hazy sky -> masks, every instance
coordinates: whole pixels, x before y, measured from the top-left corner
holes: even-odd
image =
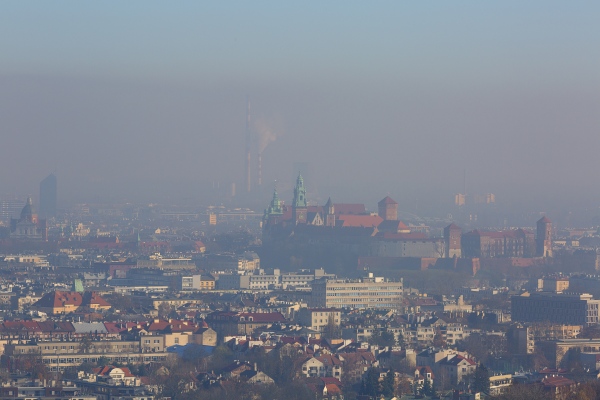
[[[270,187],[276,178],[284,189],[292,177],[294,160],[309,162],[312,182],[322,197],[337,196],[336,200],[374,202],[388,193],[401,201],[401,210],[416,201],[451,203],[453,194],[461,190],[466,168],[469,192],[495,192],[498,200],[530,202],[545,198],[573,201],[580,197],[599,204],[600,197],[600,3],[594,1],[542,1],[270,2],[252,1],[170,2],[126,1],[83,2],[77,1],[49,2],[5,1],[0,4],[0,194],[37,194],[39,181],[56,169],[62,198],[92,199],[96,196],[152,201],[166,193],[172,198],[202,197],[210,181],[237,182],[240,193],[244,174],[245,96],[251,99],[253,118],[272,129],[277,138],[263,152],[264,182]]]

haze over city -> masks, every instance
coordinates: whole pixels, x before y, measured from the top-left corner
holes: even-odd
[[[600,44],[600,3],[575,1],[361,1],[293,2],[271,1],[108,1],[100,2],[0,1],[0,400],[282,400],[600,400]]]
[[[175,5],[156,2],[54,3],[6,2],[0,14],[0,117],[4,142],[0,152],[0,184],[3,194],[35,194],[40,179],[55,170],[60,180],[59,201],[205,201],[214,186],[229,188],[235,181],[238,196],[244,193],[246,98],[250,99],[252,122],[273,131],[262,155],[264,198],[267,202],[276,179],[281,190],[292,189],[295,161],[310,166],[310,186],[324,199],[331,197],[372,204],[388,193],[399,201],[400,209],[437,211],[463,189],[465,170],[468,193],[495,193],[499,203],[536,209],[583,206],[597,208],[600,184],[597,172],[600,118],[600,32],[596,19],[600,5],[587,2],[515,1],[494,3],[468,2],[427,3],[415,2],[281,4],[276,2],[179,3]]]

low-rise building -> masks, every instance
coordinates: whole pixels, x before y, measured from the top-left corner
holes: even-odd
[[[91,292],[87,291],[82,293],[78,292],[54,291],[44,295],[40,300],[34,303],[33,307],[40,311],[53,315],[62,314],[67,314],[82,310],[101,311],[105,311],[111,308],[111,305],[95,292]]]
[[[327,354],[308,358],[302,365],[302,375],[308,378],[311,377],[334,377],[341,380],[342,376],[342,364],[339,358],[333,355]]]
[[[268,327],[275,323],[283,323],[287,321],[281,312],[267,313],[243,313],[233,312],[217,311],[207,315],[206,321],[221,337],[229,335],[246,335],[253,334],[256,329]]]
[[[512,386],[513,382],[513,378],[511,374],[503,374],[499,375],[489,376],[490,384],[489,394],[492,396],[497,396],[502,394],[507,391],[508,388]]]
[[[309,328],[317,331],[321,331],[330,324],[339,327],[341,322],[341,310],[330,308],[301,308],[296,315],[296,319],[298,323]]]

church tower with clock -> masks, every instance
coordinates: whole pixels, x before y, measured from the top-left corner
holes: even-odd
[[[303,179],[300,173],[296,181],[296,185],[294,189],[294,195],[292,207],[292,219],[295,224],[307,224],[307,210],[306,191],[303,180]]]

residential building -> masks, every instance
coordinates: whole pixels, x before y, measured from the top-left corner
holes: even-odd
[[[15,399],[42,400],[97,400],[97,395],[83,393],[82,387],[71,382],[63,381],[53,381],[37,380],[26,382],[13,381],[9,379],[9,381],[0,387],[0,399],[4,400]]]
[[[544,292],[535,292],[511,297],[512,320],[519,322],[548,322],[560,324],[592,326],[599,323],[599,310],[600,300],[594,300],[590,294],[559,294]]]
[[[504,393],[508,388],[512,386],[513,382],[513,378],[511,374],[503,374],[499,375],[489,376],[490,383],[489,396],[498,396]]]
[[[323,278],[334,279],[335,275],[326,273],[323,269],[315,269],[314,271],[302,270],[296,273],[284,273],[283,275],[279,269],[275,269],[272,274],[266,274],[264,270],[260,269],[252,272],[245,272],[230,274],[221,274],[217,275],[218,279],[217,285],[220,290],[237,290],[241,289],[256,290],[269,290],[282,288],[287,289],[291,287],[302,288],[308,288],[313,281]]]
[[[327,354],[325,355],[315,356],[307,359],[302,365],[302,375],[306,377],[333,377],[342,380],[342,363],[340,359],[334,355]]]
[[[22,362],[28,362],[27,357],[34,355],[41,358],[42,362],[52,371],[63,371],[67,368],[76,367],[86,362],[94,363],[102,359],[110,363],[133,364],[146,363],[156,361],[164,361],[169,353],[163,352],[153,352],[143,353],[139,340],[131,341],[114,341],[102,340],[100,341],[58,342],[57,341],[22,344],[6,344],[4,353],[12,370],[22,369]]]
[[[455,345],[459,341],[461,341],[468,337],[470,333],[463,325],[459,324],[448,324],[446,327],[446,334],[445,339],[447,344],[451,345]]]
[[[111,305],[95,292],[86,292],[82,293],[76,292],[54,291],[44,295],[40,300],[33,304],[33,307],[48,314],[58,315],[59,314],[68,314],[73,312],[85,310],[100,311],[104,311],[110,309]]]
[[[403,296],[403,281],[394,282],[381,277],[374,277],[371,272],[368,277],[356,280],[345,279],[347,280],[321,279],[312,283],[312,292],[309,305],[316,308],[351,308],[356,309],[379,308],[394,309],[400,306]]]
[[[217,311],[207,315],[206,321],[221,337],[229,335],[246,335],[254,333],[255,329],[268,327],[275,323],[283,323],[287,321],[281,312],[267,313],[254,313]]]
[[[301,308],[296,315],[296,319],[298,323],[309,328],[317,331],[321,331],[330,324],[339,327],[341,322],[341,310],[330,308]]]
[[[446,377],[451,385],[456,385],[459,383],[464,381],[474,373],[477,365],[473,360],[457,354],[458,355],[449,355],[439,363],[440,378]]]

